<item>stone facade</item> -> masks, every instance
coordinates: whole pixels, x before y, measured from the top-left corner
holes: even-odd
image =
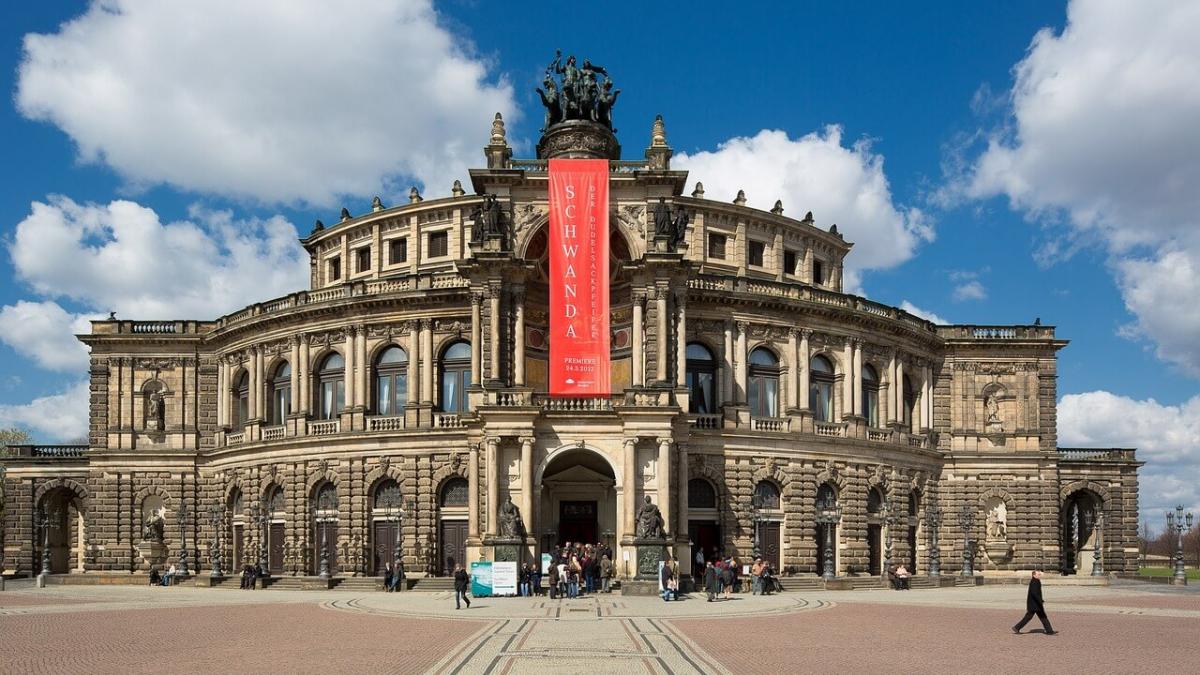
[[[1075,450],[1056,447],[1056,353],[1067,344],[1048,326],[942,326],[842,291],[843,259],[852,246],[837,233],[782,214],[705,198],[702,185],[685,197],[686,172],[673,170],[660,121],[646,160],[611,162],[612,397],[561,400],[548,396],[547,179],[545,160],[513,160],[500,124],[486,150],[488,167],[470,172],[475,193],[425,201],[414,191],[409,203],[318,227],[303,242],[311,255],[312,287],[211,321],[97,321],[84,341],[92,349],[89,445],[17,447],[4,464],[3,567],[5,575],[38,573],[48,541],[51,572],[136,571],[187,555],[191,570],[210,571],[219,556],[225,572],[261,558],[273,574],[316,575],[323,555],[333,575],[371,575],[399,549],[409,574],[443,574],[450,565],[496,555],[499,506],[511,496],[526,526],[517,548],[527,558],[570,536],[611,542],[622,574],[632,574],[636,513],[646,496],[661,510],[673,554],[691,561],[696,550],[749,556],[757,547],[787,574],[818,574],[826,531],[817,526],[818,493],[836,496],[833,561],[836,575],[876,575],[888,560],[957,573],[969,540],[974,567],[985,572],[1042,568],[1090,571],[1097,558],[1107,572],[1131,572],[1136,564],[1138,464],[1132,450]],[[691,219],[679,253],[654,247],[651,213],[660,196]],[[472,213],[490,193],[504,210],[507,238],[494,246],[471,242]],[[160,548],[145,523],[157,512],[166,518]],[[959,522],[965,511],[973,520],[967,536]]]

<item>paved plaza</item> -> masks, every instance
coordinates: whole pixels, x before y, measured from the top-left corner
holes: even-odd
[[[1193,673],[1196,646],[1200,640],[1200,589],[1126,583],[1105,587],[1046,586],[1045,595],[1057,636],[1044,636],[1036,619],[1017,637],[1009,628],[1023,613],[1025,588],[1015,585],[909,591],[796,592],[707,603],[699,594],[670,604],[653,597],[594,596],[573,600],[478,598],[468,610],[455,610],[451,593],[385,593],[280,591],[124,586],[51,586],[42,590],[20,580],[0,594],[0,673],[9,673],[289,672],[472,673],[643,673],[926,672],[982,673],[1086,670],[1090,673]]]

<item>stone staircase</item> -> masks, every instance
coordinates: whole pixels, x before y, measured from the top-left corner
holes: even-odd
[[[334,579],[336,583],[334,590],[361,592],[375,592],[384,590],[384,581],[382,577],[349,577],[345,578]]]
[[[424,577],[412,579],[408,579],[408,590],[412,591],[427,592],[453,592],[454,588],[454,577],[446,576],[444,577]]]

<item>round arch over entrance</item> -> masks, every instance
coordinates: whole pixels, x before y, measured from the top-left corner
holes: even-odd
[[[549,452],[535,474],[535,484],[540,485],[536,536],[543,552],[565,542],[604,543],[615,549],[618,531],[618,489],[621,485],[619,469],[604,452],[584,445],[562,446]]]
[[[1070,493],[1064,501],[1061,514],[1063,573],[1089,575],[1095,563],[1095,548],[1102,545],[1100,527],[1101,523],[1098,514],[1103,510],[1103,497],[1089,488],[1082,488]]]

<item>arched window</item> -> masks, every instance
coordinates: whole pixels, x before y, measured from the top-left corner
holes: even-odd
[[[245,426],[248,422],[250,417],[249,406],[249,373],[243,370],[239,378],[237,378],[235,388],[236,404],[235,408],[236,412],[236,417],[233,421],[232,426],[235,429]]]
[[[323,360],[317,373],[318,415],[320,419],[335,419],[340,413],[345,403],[345,362],[343,357],[336,352],[330,354]]]
[[[440,505],[443,507],[464,507],[468,505],[469,489],[469,484],[466,479],[459,477],[448,480],[442,488],[440,499]]]
[[[376,514],[391,514],[400,510],[402,505],[402,499],[400,486],[396,480],[388,478],[382,481],[378,486],[375,491],[373,504]]]
[[[716,362],[710,350],[702,344],[696,343],[689,343],[686,347],[686,383],[689,393],[689,412],[696,414],[712,414],[716,412],[715,388],[716,370]]]
[[[781,497],[779,489],[772,481],[766,480],[762,480],[757,485],[755,489],[755,497],[758,503],[758,508],[763,509],[781,509]]]
[[[465,412],[468,408],[468,399],[466,391],[471,381],[471,348],[469,343],[460,341],[451,345],[443,352],[440,364],[441,376],[441,394],[440,407],[443,412]]]
[[[817,355],[812,358],[810,364],[810,402],[814,415],[815,420],[821,422],[830,422],[834,420],[833,399],[834,371],[832,364],[825,356]]]
[[[908,515],[914,519],[918,516],[919,504],[919,497],[917,491],[913,490],[909,492],[908,499]]]
[[[375,397],[376,402],[375,414],[383,416],[401,415],[407,400],[407,374],[408,358],[406,352],[398,346],[390,346],[381,353],[376,360]]]
[[[863,412],[868,426],[874,428],[879,427],[879,390],[880,384],[878,374],[872,365],[864,364],[861,375],[862,380]]]
[[[910,433],[914,431],[914,425],[913,412],[915,409],[915,402],[916,396],[912,381],[907,374],[903,376],[903,425]]]
[[[709,481],[702,478],[689,479],[688,486],[688,509],[717,509],[717,498],[715,489]]]
[[[837,493],[833,486],[828,483],[824,483],[818,488],[816,502],[819,505],[826,504],[832,507],[837,504]]]
[[[291,367],[287,362],[283,362],[276,369],[269,384],[270,398],[269,421],[271,425],[283,425],[290,413],[291,383]]]
[[[284,489],[279,485],[275,485],[269,490],[265,502],[269,516],[275,518],[282,518],[285,514]]]
[[[752,351],[749,357],[749,372],[747,397],[752,417],[774,417],[778,416],[779,366],[778,360],[771,351],[763,347],[759,347]]]
[[[870,515],[880,515],[883,508],[883,493],[877,488],[871,488],[868,493],[867,506],[867,513]]]

